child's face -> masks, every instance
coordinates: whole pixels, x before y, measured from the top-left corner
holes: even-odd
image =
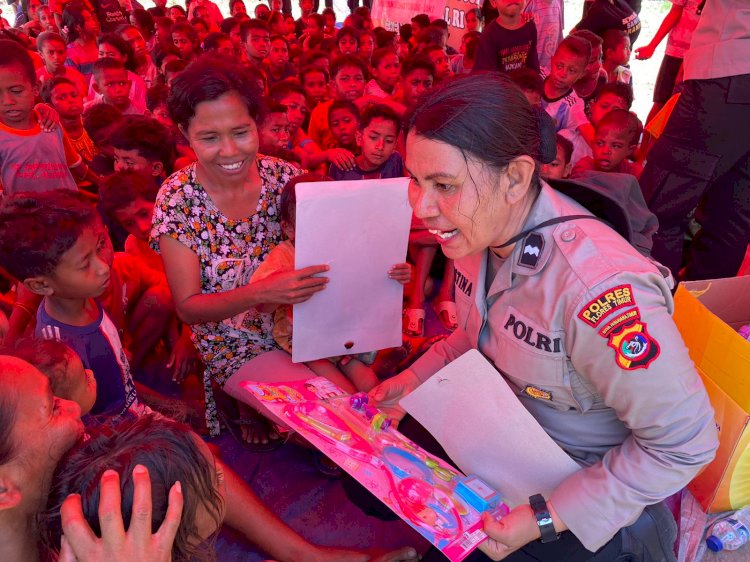
[[[235,48],[239,49],[242,43],[241,41],[240,26],[236,25],[231,28],[228,34],[231,41]]]
[[[29,286],[34,292],[47,296],[54,296],[66,299],[84,299],[100,297],[108,287],[110,282],[110,266],[106,261],[105,251],[107,247],[106,232],[99,224],[85,229],[73,246],[64,253],[54,270],[50,275],[33,278],[41,282]]]
[[[77,353],[72,351],[67,354],[67,358],[66,370],[64,376],[68,384],[69,395],[59,397],[77,402],[81,409],[81,416],[89,413],[93,407],[96,400],[97,384],[92,370],[86,369]]]
[[[227,57],[235,55],[235,50],[234,45],[232,41],[228,39],[222,39],[217,42],[215,51],[219,54]]]
[[[325,26],[330,30],[331,30],[335,27],[336,19],[335,14],[327,13],[325,15],[324,13],[325,22]]]
[[[177,8],[172,6],[169,10],[169,14],[170,20],[171,18],[173,22],[178,22],[186,19],[185,15]]]
[[[66,45],[64,43],[57,41],[46,41],[43,45],[39,53],[43,60],[47,71],[54,74],[64,69],[64,63],[67,57]]]
[[[248,57],[257,60],[261,60],[268,56],[270,48],[270,34],[268,31],[261,29],[251,29],[247,36],[245,46]]]
[[[193,27],[197,34],[199,43],[202,43],[208,33],[207,27],[200,23],[194,23]]]
[[[75,86],[66,83],[62,83],[54,87],[51,93],[51,103],[55,110],[59,113],[61,118],[70,120],[79,118],[83,112],[83,101],[80,92]]]
[[[523,93],[529,102],[532,106],[540,106],[542,99],[540,92],[533,90],[529,90],[523,89]]]
[[[99,25],[96,19],[91,12],[85,10],[83,11],[84,23],[84,27],[81,34],[86,34],[90,37],[95,37],[99,34],[100,30]]]
[[[584,58],[573,53],[564,47],[559,47],[552,58],[552,64],[549,79],[553,87],[557,90],[561,92],[570,90],[575,82],[579,80],[584,75],[587,62]]]
[[[236,182],[246,177],[257,156],[259,140],[257,126],[242,98],[233,90],[215,99],[198,103],[195,114],[186,128],[181,130],[187,138],[198,159],[199,171],[205,174],[213,181],[223,185],[226,182]]]
[[[290,137],[290,130],[289,121],[286,113],[271,113],[264,121],[259,130],[261,152],[268,149],[284,149],[288,148]]]
[[[613,63],[617,65],[625,65],[629,62],[631,53],[630,44],[630,39],[626,36],[621,43],[614,49],[609,49],[607,52],[607,58]]]
[[[124,64],[126,60],[126,56],[113,46],[107,43],[101,43],[98,48],[98,55],[99,59],[110,58]]]
[[[429,53],[429,58],[435,66],[436,76],[434,77],[438,80],[442,80],[450,76],[452,72],[451,71],[449,59],[444,51],[434,50]]]
[[[173,43],[180,53],[180,57],[185,60],[190,60],[194,54],[194,46],[187,34],[180,32],[172,32],[172,39]]]
[[[271,10],[275,12],[281,12],[282,10],[283,4],[283,0],[271,0],[270,4],[271,6]]]
[[[129,27],[121,32],[121,38],[129,44],[133,50],[134,55],[136,59],[141,60],[148,56],[148,51],[146,42],[140,32],[136,29]]]
[[[361,57],[367,60],[370,59],[375,48],[375,42],[373,37],[369,35],[362,35],[360,41],[360,45],[357,54]]]
[[[507,17],[514,17],[518,15],[521,11],[522,7],[522,2],[519,0],[490,0],[494,5],[500,14]]]
[[[312,12],[313,8],[313,0],[300,0],[299,5],[301,13],[305,16],[309,15]]]
[[[385,56],[373,71],[374,78],[381,86],[384,85],[391,89],[397,84],[400,77],[401,66],[398,56],[394,53]]]
[[[608,172],[616,170],[619,166],[630,154],[632,150],[628,136],[622,131],[617,130],[611,127],[601,127],[596,130],[592,151],[596,167],[598,171]]]
[[[353,101],[362,96],[364,90],[365,82],[364,75],[362,69],[357,66],[348,66],[344,65],[338,72],[333,80],[334,92],[337,99],[343,99]]]
[[[43,30],[51,30],[56,29],[51,13],[48,7],[45,6],[38,11],[39,22]]]
[[[287,36],[295,33],[295,21],[293,17],[291,16],[286,16],[285,20],[286,32]]]
[[[131,83],[125,69],[105,69],[101,73],[96,81],[94,89],[103,96],[104,101],[122,110],[126,109],[130,104],[129,94]]]
[[[603,54],[601,45],[592,46],[592,51],[591,56],[585,70],[585,76],[592,79],[597,77],[602,67],[602,58]]]
[[[287,107],[287,116],[291,129],[291,133],[294,134],[303,125],[307,112],[307,108],[304,95],[296,92],[291,92],[279,102]]]
[[[240,13],[242,13],[246,14],[247,10],[245,4],[242,2],[235,2],[232,6],[231,13],[232,17]]]
[[[143,156],[137,149],[127,150],[114,148],[114,168],[115,172],[119,172],[127,170],[134,171],[146,176],[159,176],[163,170],[163,163],[156,161],[152,161]]]
[[[127,206],[117,210],[114,213],[114,218],[128,234],[143,242],[148,242],[151,229],[154,202],[141,198],[137,198]]]
[[[404,94],[404,101],[408,107],[414,107],[419,97],[425,92],[433,87],[433,75],[427,69],[417,68],[405,76],[402,81],[402,87]]]
[[[556,157],[551,163],[542,165],[541,170],[541,176],[545,179],[563,179],[569,176],[571,167],[569,163],[567,165],[565,159],[565,154],[561,146],[558,143],[557,148]]]
[[[269,59],[271,66],[282,68],[289,62],[289,51],[286,42],[280,39],[277,39],[271,43]]]
[[[338,49],[341,54],[357,54],[358,44],[357,40],[353,37],[349,35],[344,35],[338,42]]]
[[[32,126],[31,116],[37,94],[37,87],[32,82],[19,64],[12,64],[7,66],[0,66],[0,121],[10,127],[27,129]]]
[[[306,32],[310,35],[316,35],[321,33],[324,31],[320,27],[315,19],[311,19],[307,21]]]
[[[469,11],[466,15],[465,19],[466,31],[470,32],[478,30],[478,26],[479,22],[476,15],[473,11]]]
[[[327,97],[328,93],[327,83],[324,72],[312,72],[312,71],[305,74],[303,81],[303,88],[308,99],[314,104],[316,104]]]
[[[614,94],[609,92],[602,94],[590,105],[590,122],[596,127],[603,117],[612,110],[617,109],[627,109],[625,100]]]
[[[176,132],[176,125],[172,120],[169,114],[167,106],[164,103],[155,107],[151,113],[151,116],[168,129],[172,133]]]
[[[358,121],[355,115],[349,109],[343,108],[332,110],[329,121],[329,127],[333,136],[334,136],[340,146],[351,146],[355,141],[358,125]]]
[[[381,118],[374,118],[366,128],[356,134],[357,139],[357,143],[361,148],[361,155],[366,169],[372,169],[378,167],[388,159],[395,149],[397,134],[396,124],[389,120]]]

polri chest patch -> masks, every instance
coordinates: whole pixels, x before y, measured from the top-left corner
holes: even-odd
[[[503,322],[502,327],[506,334],[525,345],[539,352],[552,355],[559,355],[565,353],[562,334],[562,330],[553,332],[543,326],[541,327],[522,315],[510,306],[503,318]]]

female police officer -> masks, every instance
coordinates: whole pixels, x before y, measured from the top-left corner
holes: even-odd
[[[673,305],[670,288],[659,268],[607,225],[597,220],[581,205],[539,180],[538,171],[542,148],[537,117],[519,90],[495,73],[462,77],[429,94],[408,121],[406,164],[412,179],[408,194],[416,216],[427,224],[448,258],[454,259],[459,329],[433,347],[408,370],[376,387],[370,395],[384,407],[394,407],[398,400],[453,359],[475,347],[494,363],[527,409],[554,440],[584,468],[564,481],[541,505],[520,505],[499,522],[485,520],[485,529],[491,538],[481,549],[494,560],[583,560],[592,558],[611,561],[629,550],[637,560],[671,558],[669,539],[656,544],[633,544],[632,536],[620,530],[637,522],[646,508],[681,489],[714,455],[717,444],[712,407],[670,315]],[[551,516],[551,526],[542,515],[546,508]]]

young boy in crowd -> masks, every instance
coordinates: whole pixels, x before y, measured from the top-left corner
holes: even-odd
[[[45,82],[41,89],[40,96],[44,102],[48,104],[56,110],[60,118],[60,122],[72,145],[88,166],[93,160],[100,151],[84,128],[82,116],[83,112],[83,99],[78,88],[72,81],[64,77],[53,77]]]
[[[131,100],[130,95],[131,82],[128,76],[128,72],[122,63],[110,58],[104,58],[96,61],[93,66],[93,88],[96,93],[102,95],[101,100],[93,100],[84,104],[86,109],[100,103],[107,103],[117,108],[125,115],[144,115],[145,107],[138,106]]]
[[[49,79],[55,77],[64,77],[72,81],[78,90],[82,98],[85,99],[88,91],[88,85],[83,75],[78,70],[64,64],[67,57],[67,46],[65,40],[57,33],[49,31],[45,31],[38,36],[36,42],[37,46],[37,50],[42,59],[44,65],[37,70],[37,79],[42,84]]]
[[[26,50],[14,41],[0,39],[0,90],[3,94],[3,102],[0,108],[0,189],[6,196],[23,191],[34,191],[39,192],[59,188],[78,191],[73,172],[79,180],[89,177],[88,167],[75,150],[61,127],[49,132],[43,132],[34,109],[38,91],[36,73],[32,59]]]
[[[145,116],[126,116],[122,123],[113,129],[110,138],[110,143],[114,150],[114,167],[115,173],[130,169],[152,179],[158,188],[167,175],[171,174],[175,156],[174,141],[165,127],[156,120]]]
[[[357,107],[353,102],[346,100],[336,100],[330,105],[329,112],[329,127],[338,147],[348,150],[353,154],[358,153],[356,137],[360,121],[360,113]]]
[[[311,65],[302,68],[300,72],[300,80],[306,97],[308,110],[312,112],[317,105],[328,99],[328,94],[329,74],[326,69]]]
[[[286,39],[280,35],[273,35],[270,40],[270,49],[265,70],[268,82],[268,86],[271,87],[275,84],[284,79],[296,76],[295,68],[289,61],[289,45]]]
[[[180,58],[186,62],[190,62],[195,58],[200,46],[197,33],[189,23],[185,22],[177,22],[171,28],[171,35],[172,41],[179,53]]]
[[[628,160],[634,154],[639,142],[643,127],[635,113],[622,109],[615,109],[608,112],[601,120],[596,128],[593,150],[593,157],[587,157],[580,160],[573,169],[571,177],[578,177],[587,171],[613,172],[631,174],[639,178],[642,171],[642,165],[633,163]]]
[[[262,112],[258,123],[259,151],[261,154],[273,156],[284,159],[290,162],[300,164],[298,156],[289,149],[290,137],[290,127],[286,107],[272,99],[268,99]]]
[[[397,138],[401,130],[401,120],[398,114],[389,107],[384,105],[373,105],[367,107],[362,114],[358,131],[355,136],[360,152],[355,158],[356,166],[350,170],[343,170],[334,164],[331,165],[329,175],[335,180],[349,180],[372,179],[404,177],[403,161],[399,153],[395,151]]]
[[[574,91],[573,86],[585,73],[591,50],[590,44],[586,40],[573,36],[568,36],[561,42],[552,58],[552,65],[549,76],[545,77],[542,98],[542,106],[555,121],[558,132],[564,129],[577,130],[587,122],[583,102]]]
[[[114,127],[123,120],[122,112],[112,105],[101,103],[84,110],[82,117],[84,128],[94,143],[99,152],[92,161],[91,167],[98,175],[108,175],[114,171],[114,152],[109,140],[110,134]]]
[[[342,55],[332,61],[331,70],[331,89],[334,99],[354,101],[362,96],[368,73],[366,65],[361,59],[353,55]],[[308,135],[321,149],[326,149],[334,145],[335,141],[328,127],[328,110],[333,100],[319,104],[311,114]]]
[[[359,33],[355,28],[346,26],[337,32],[336,37],[336,45],[339,55],[356,55],[360,44]]]
[[[615,29],[609,29],[603,35],[603,67],[608,76],[608,82],[619,82],[632,85],[632,72],[626,66],[630,60],[631,50],[631,45],[629,36],[623,31]]]
[[[422,50],[420,54],[428,58],[433,64],[435,69],[434,80],[435,84],[439,84],[452,76],[452,71],[448,57],[443,48],[438,45],[429,45]]]
[[[424,57],[414,57],[406,60],[402,66],[401,73],[401,81],[395,99],[406,107],[407,111],[415,108],[420,96],[433,87],[434,83],[435,69],[434,64],[428,59]]]
[[[569,177],[571,172],[571,159],[573,151],[573,145],[569,140],[558,133],[556,136],[556,155],[554,160],[547,164],[542,165],[541,170],[541,177],[546,180],[553,179],[565,179]]]
[[[475,70],[492,70],[504,72],[509,72],[520,68],[527,67],[539,72],[540,71],[537,49],[537,31],[534,21],[522,17],[522,3],[515,0],[494,0],[493,5],[497,8],[499,15],[495,20],[489,23],[480,38]]]
[[[373,78],[365,85],[364,94],[380,98],[384,98],[392,96],[400,78],[401,63],[398,56],[394,50],[386,47],[375,50],[372,55],[371,64]]]
[[[259,69],[263,69],[263,62],[269,54],[271,43],[269,27],[266,22],[256,19],[252,19],[242,23],[240,29],[241,39],[247,56],[247,60],[249,65]]]
[[[296,198],[295,189],[297,184],[305,182],[330,181],[332,179],[316,174],[304,174],[289,181],[282,192],[279,207],[282,231],[286,239],[273,249],[251,277],[251,283],[260,281],[276,273],[294,270],[296,208]],[[370,391],[379,381],[371,368],[355,357],[347,356],[313,361],[305,363],[318,375],[327,378],[343,389],[351,393],[358,391]],[[274,312],[273,335],[276,343],[284,350],[291,354],[293,344],[292,323],[292,305],[264,307],[264,312]],[[411,275],[411,268],[407,263],[396,265],[388,272],[388,276],[402,284],[408,283]]]

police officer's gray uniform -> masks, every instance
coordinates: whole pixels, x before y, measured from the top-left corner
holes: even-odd
[[[516,244],[512,254],[503,262],[487,251],[456,261],[455,294],[460,329],[434,346],[410,368],[423,381],[469,349],[477,348],[497,367],[538,422],[569,455],[586,468],[567,479],[548,498],[563,521],[590,552],[598,550],[620,529],[633,523],[647,505],[655,504],[683,487],[713,458],[718,443],[712,410],[705,390],[671,317],[673,302],[669,285],[660,269],[608,226],[594,219],[579,218],[537,229]],[[523,230],[557,217],[591,214],[575,201],[543,183]]]

